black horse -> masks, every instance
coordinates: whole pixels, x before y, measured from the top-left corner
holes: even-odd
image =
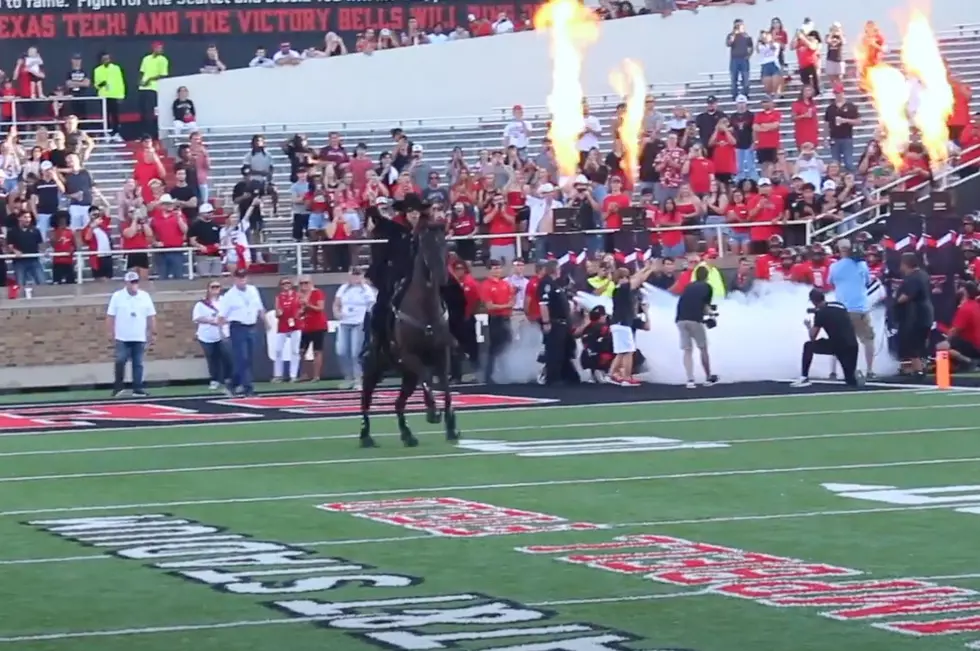
[[[428,422],[435,424],[442,421],[431,388],[432,377],[438,376],[441,384],[446,438],[451,442],[459,439],[449,382],[450,353],[453,343],[442,298],[442,290],[448,281],[446,233],[444,224],[432,221],[423,214],[418,223],[412,272],[401,292],[397,307],[392,306],[394,323],[390,330],[391,342],[373,341],[366,354],[361,399],[362,425],[360,435],[361,447],[377,447],[371,433],[369,413],[374,391],[387,369],[396,368],[402,372],[402,381],[395,408],[401,440],[406,447],[417,447],[418,441],[406,423],[405,406],[417,387],[421,384]]]

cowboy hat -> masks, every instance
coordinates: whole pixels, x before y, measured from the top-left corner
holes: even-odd
[[[416,211],[420,211],[420,212],[429,208],[431,204],[425,201],[416,193],[410,193],[405,195],[404,199],[394,202],[392,205],[395,210],[401,212]]]

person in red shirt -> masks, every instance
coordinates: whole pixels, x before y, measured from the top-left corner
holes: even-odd
[[[665,230],[659,232],[661,247],[661,257],[682,257],[686,250],[683,230]],[[677,227],[683,225],[683,214],[678,210],[674,199],[667,198],[663,203],[658,215],[657,228],[664,228]]]
[[[688,158],[684,166],[684,172],[688,178],[688,183],[695,194],[702,198],[710,192],[710,186],[715,174],[715,168],[712,160],[706,157],[704,149],[701,145],[695,144],[691,148]]]
[[[5,79],[0,86],[0,122],[10,123],[13,121],[14,107],[14,101],[18,95],[17,91],[14,87],[13,82],[9,79]]]
[[[883,261],[884,257],[884,253],[881,247],[876,244],[871,244],[866,251],[866,262],[872,277],[882,280],[886,269]]]
[[[147,280],[150,265],[149,255],[145,250],[150,248],[154,236],[149,220],[143,209],[134,209],[129,212],[128,221],[120,222],[120,240],[122,249],[128,251],[135,251],[126,254],[126,270],[135,270],[143,281]]]
[[[305,381],[316,382],[321,379],[323,360],[323,350],[325,335],[328,329],[328,321],[325,309],[326,303],[324,294],[321,290],[314,286],[309,276],[302,276],[299,280],[299,289],[297,295],[299,306],[299,315],[298,320],[301,332],[299,350],[301,360],[306,357],[308,351],[312,348],[313,354],[313,359],[309,368],[309,374],[305,377]]]
[[[493,383],[493,370],[496,360],[503,352],[512,339],[511,328],[511,317],[514,306],[515,294],[514,287],[502,277],[503,268],[500,260],[492,259],[488,263],[489,275],[482,283],[480,287],[480,299],[486,307],[488,318],[487,342],[488,348],[485,369],[485,381],[488,385]]]
[[[782,264],[783,240],[781,236],[777,235],[772,235],[767,242],[768,251],[757,256],[755,262],[755,279],[762,280],[768,281],[777,279]]]
[[[961,152],[958,157],[958,163],[965,166],[958,173],[961,178],[973,175],[980,170],[980,113],[977,113],[961,132],[959,138],[959,144]]]
[[[155,149],[152,138],[146,137],[141,142],[142,148],[135,153],[136,163],[133,172],[133,178],[141,190],[144,201],[148,203],[152,201],[153,197],[149,187],[152,180],[156,179],[162,182],[166,177],[166,170]]]
[[[782,239],[782,226],[769,224],[783,219],[784,208],[783,200],[772,192],[772,182],[767,178],[761,178],[758,183],[759,193],[751,197],[747,203],[749,220],[760,225],[750,227],[749,234],[752,246],[753,252],[757,254],[765,252],[772,236],[779,235]]]
[[[54,227],[50,236],[50,244],[52,248],[52,284],[72,284],[76,283],[75,274],[75,265],[74,254],[76,250],[75,240],[69,225],[69,217],[66,211],[58,211],[53,218]]]
[[[351,239],[351,230],[344,216],[345,210],[343,206],[338,204],[333,207],[330,218],[324,228],[324,233],[327,240],[336,243],[327,247],[328,270],[343,272],[349,270],[351,263],[351,252],[350,245],[346,243]]]
[[[541,315],[538,297],[538,288],[542,279],[546,273],[546,261],[539,261],[535,263],[533,276],[529,279],[526,289],[523,310],[526,318],[529,322],[540,326]]]
[[[165,194],[160,197],[154,216],[149,220],[154,239],[153,246],[163,249],[175,249],[184,247],[188,225],[182,212],[177,208],[173,199],[169,194]],[[163,251],[156,254],[159,267],[159,278],[164,279],[171,278],[178,279],[182,277],[186,259],[185,253],[179,251]]]
[[[807,34],[800,30],[797,34],[795,41],[795,46],[799,67],[801,82],[804,86],[812,86],[816,95],[820,95],[820,80],[819,76],[821,44],[819,35],[815,30]]]
[[[711,158],[714,168],[714,175],[718,182],[727,187],[731,185],[738,171],[736,147],[737,140],[731,128],[730,121],[726,116],[719,119],[714,132],[709,140],[708,147],[712,153]]]
[[[516,213],[510,206],[506,205],[505,197],[498,192],[485,212],[483,218],[483,222],[491,235],[501,236],[516,233]],[[489,254],[491,258],[508,264],[516,259],[516,240],[512,237],[492,237],[489,241]],[[467,214],[467,205],[461,202],[457,202],[453,206],[454,223],[460,221],[458,216]]]
[[[808,284],[823,291],[828,291],[832,288],[829,283],[829,270],[830,264],[827,258],[825,249],[822,244],[813,244],[806,258],[792,268],[790,275],[790,280],[799,283]]]
[[[880,63],[886,50],[885,39],[883,35],[875,22],[868,20],[858,43],[856,60],[858,71],[859,85],[862,91],[867,92],[870,87],[868,83],[868,72]]]
[[[804,143],[811,143],[815,145],[819,142],[819,127],[820,121],[818,109],[814,97],[814,89],[809,86],[803,86],[799,98],[791,104],[791,111],[794,122],[794,131],[795,141],[798,149],[802,149]]]
[[[775,109],[772,97],[768,96],[763,99],[763,110],[755,114],[752,129],[753,129],[757,160],[761,167],[762,176],[767,177],[771,176],[773,168],[777,161],[780,144],[780,124],[782,117],[781,112]]]
[[[948,119],[949,139],[958,143],[961,134],[966,125],[970,123],[970,104],[972,97],[972,88],[967,84],[960,81],[951,79],[950,84],[952,88],[954,100],[952,113]]]
[[[937,351],[948,351],[951,358],[968,371],[974,370],[980,358],[980,296],[980,289],[975,282],[967,282],[958,291],[959,304],[953,318],[951,327],[946,334],[946,340],[937,344]]]
[[[748,253],[750,238],[750,227],[746,225],[750,220],[744,191],[736,189],[732,191],[726,214],[726,221],[731,225],[727,233],[730,248],[735,255],[743,255]]]
[[[294,287],[291,279],[283,278],[279,283],[280,291],[275,300],[275,313],[277,320],[277,327],[275,339],[272,382],[276,383],[284,381],[284,363],[289,362],[290,382],[297,382],[299,377],[301,332],[300,327],[300,301],[298,293]]]

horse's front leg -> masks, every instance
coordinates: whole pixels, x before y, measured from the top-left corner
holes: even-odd
[[[361,418],[360,445],[365,448],[378,447],[371,434],[371,427],[369,413],[373,398],[373,394],[381,378],[381,366],[376,355],[369,355],[365,360],[361,398]]]
[[[450,378],[451,370],[451,354],[452,350],[451,346],[447,346],[444,351],[441,367],[440,378],[442,386],[443,396],[443,407],[445,422],[445,435],[447,440],[455,442],[459,440],[461,435],[457,427],[456,418],[452,403],[452,395]]]

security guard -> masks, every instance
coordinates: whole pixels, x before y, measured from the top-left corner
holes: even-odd
[[[515,300],[515,291],[513,286],[506,280],[502,278],[502,265],[499,260],[491,259],[488,264],[490,276],[481,283],[481,299],[487,310],[488,325],[487,334],[487,360],[484,368],[485,372],[485,382],[491,385],[495,359],[500,356],[512,339],[511,326],[511,317],[513,312]]]
[[[93,69],[93,83],[99,97],[104,98],[107,127],[114,140],[122,141],[119,131],[120,121],[120,104],[126,95],[126,87],[124,75],[120,66],[112,61],[111,55],[103,51],[100,55],[100,64]]]
[[[545,273],[538,288],[538,299],[541,310],[541,324],[544,335],[545,353],[545,384],[556,384],[561,381],[568,383],[577,383],[579,378],[570,359],[575,349],[569,322],[571,316],[569,302],[566,291],[559,278],[557,261],[549,260],[545,267]]]
[[[163,54],[164,49],[163,42],[155,41],[152,45],[151,52],[142,58],[140,69],[140,81],[138,89],[138,103],[142,133],[151,136],[155,140],[159,139],[157,119],[158,91],[158,80],[169,76],[169,59]]]
[[[256,325],[266,329],[265,309],[260,295],[256,287],[248,283],[247,272],[243,269],[239,269],[234,272],[234,286],[223,295],[219,302],[218,308],[220,321],[228,324],[233,358],[233,383],[235,394],[249,396],[254,394],[252,370]]]

